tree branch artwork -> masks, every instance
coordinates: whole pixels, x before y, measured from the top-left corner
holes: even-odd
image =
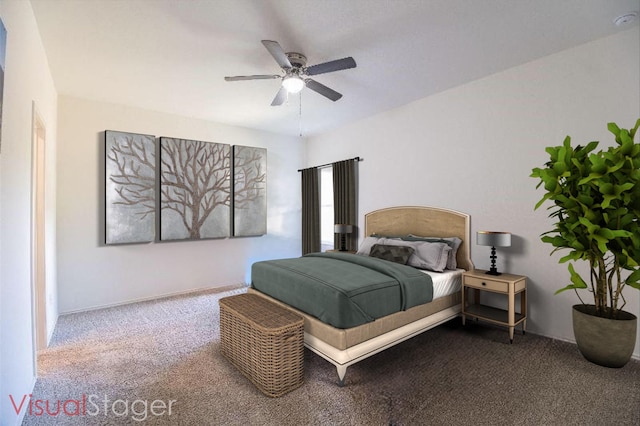
[[[106,212],[105,219],[106,225],[105,240],[106,244],[116,244],[142,242],[149,242],[155,240],[155,186],[156,176],[155,155],[156,145],[154,136],[112,131],[105,131],[106,179],[105,191],[106,199]]]
[[[156,166],[156,140],[154,136],[112,131],[105,131],[106,189],[106,244],[116,244],[155,241],[156,209],[160,208],[160,240],[219,238],[228,237],[231,233],[231,207],[234,213],[234,236],[262,235],[266,233],[266,149],[241,146],[234,146],[233,171],[230,145],[172,138],[160,138],[159,162]],[[159,175],[159,202],[157,198],[158,184],[156,177],[157,167]],[[233,189],[230,181],[233,172]]]
[[[231,172],[230,161],[230,145],[199,141],[169,138],[161,138],[160,149],[161,240],[183,239],[219,238],[229,236],[230,230],[230,215],[231,193],[230,176]]]
[[[234,146],[234,236],[250,236],[266,234],[266,149],[242,146]]]

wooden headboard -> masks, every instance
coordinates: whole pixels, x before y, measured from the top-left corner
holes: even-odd
[[[428,237],[458,237],[462,239],[462,243],[457,253],[457,266],[469,270],[474,268],[470,255],[470,216],[466,214],[452,210],[433,207],[415,207],[405,206],[381,209],[365,214],[365,236],[369,236],[374,233],[385,235],[402,235],[411,234]]]

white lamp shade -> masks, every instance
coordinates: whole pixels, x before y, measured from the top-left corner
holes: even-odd
[[[477,231],[477,245],[496,247],[511,247],[511,233],[506,232],[486,231]]]
[[[353,232],[353,227],[352,225],[344,224],[335,224],[334,229],[334,233],[343,234],[349,234]]]
[[[296,75],[292,75],[284,78],[282,82],[282,86],[290,93],[298,93],[303,89],[304,85],[304,81]]]

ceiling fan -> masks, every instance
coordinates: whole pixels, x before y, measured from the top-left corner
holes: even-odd
[[[334,90],[308,77],[356,67],[356,62],[352,57],[348,57],[319,64],[307,67],[307,60],[305,56],[299,53],[293,52],[285,52],[278,42],[269,40],[262,40],[262,43],[282,69],[285,75],[258,75],[225,77],[226,81],[256,80],[265,79],[282,79],[282,85],[271,104],[273,106],[277,106],[283,104],[287,98],[288,93],[299,93],[305,86],[318,93],[335,102],[343,96]]]

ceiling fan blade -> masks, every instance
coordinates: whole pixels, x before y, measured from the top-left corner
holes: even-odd
[[[277,106],[281,105],[286,101],[287,97],[287,90],[283,87],[281,87],[279,91],[277,93],[271,104],[271,106]]]
[[[248,76],[240,76],[224,77],[225,81],[236,81],[253,80],[272,79],[281,78],[281,76],[279,75],[252,75]]]
[[[305,79],[306,87],[322,95],[335,102],[341,98],[343,95],[314,80],[310,79]]]
[[[356,64],[355,60],[351,56],[346,58],[340,59],[319,64],[311,66],[306,69],[306,75],[315,75],[337,71],[346,69],[355,68]]]
[[[293,67],[287,56],[285,52],[279,44],[278,42],[269,40],[262,40],[262,43],[273,57],[279,65],[281,67],[287,69]]]

